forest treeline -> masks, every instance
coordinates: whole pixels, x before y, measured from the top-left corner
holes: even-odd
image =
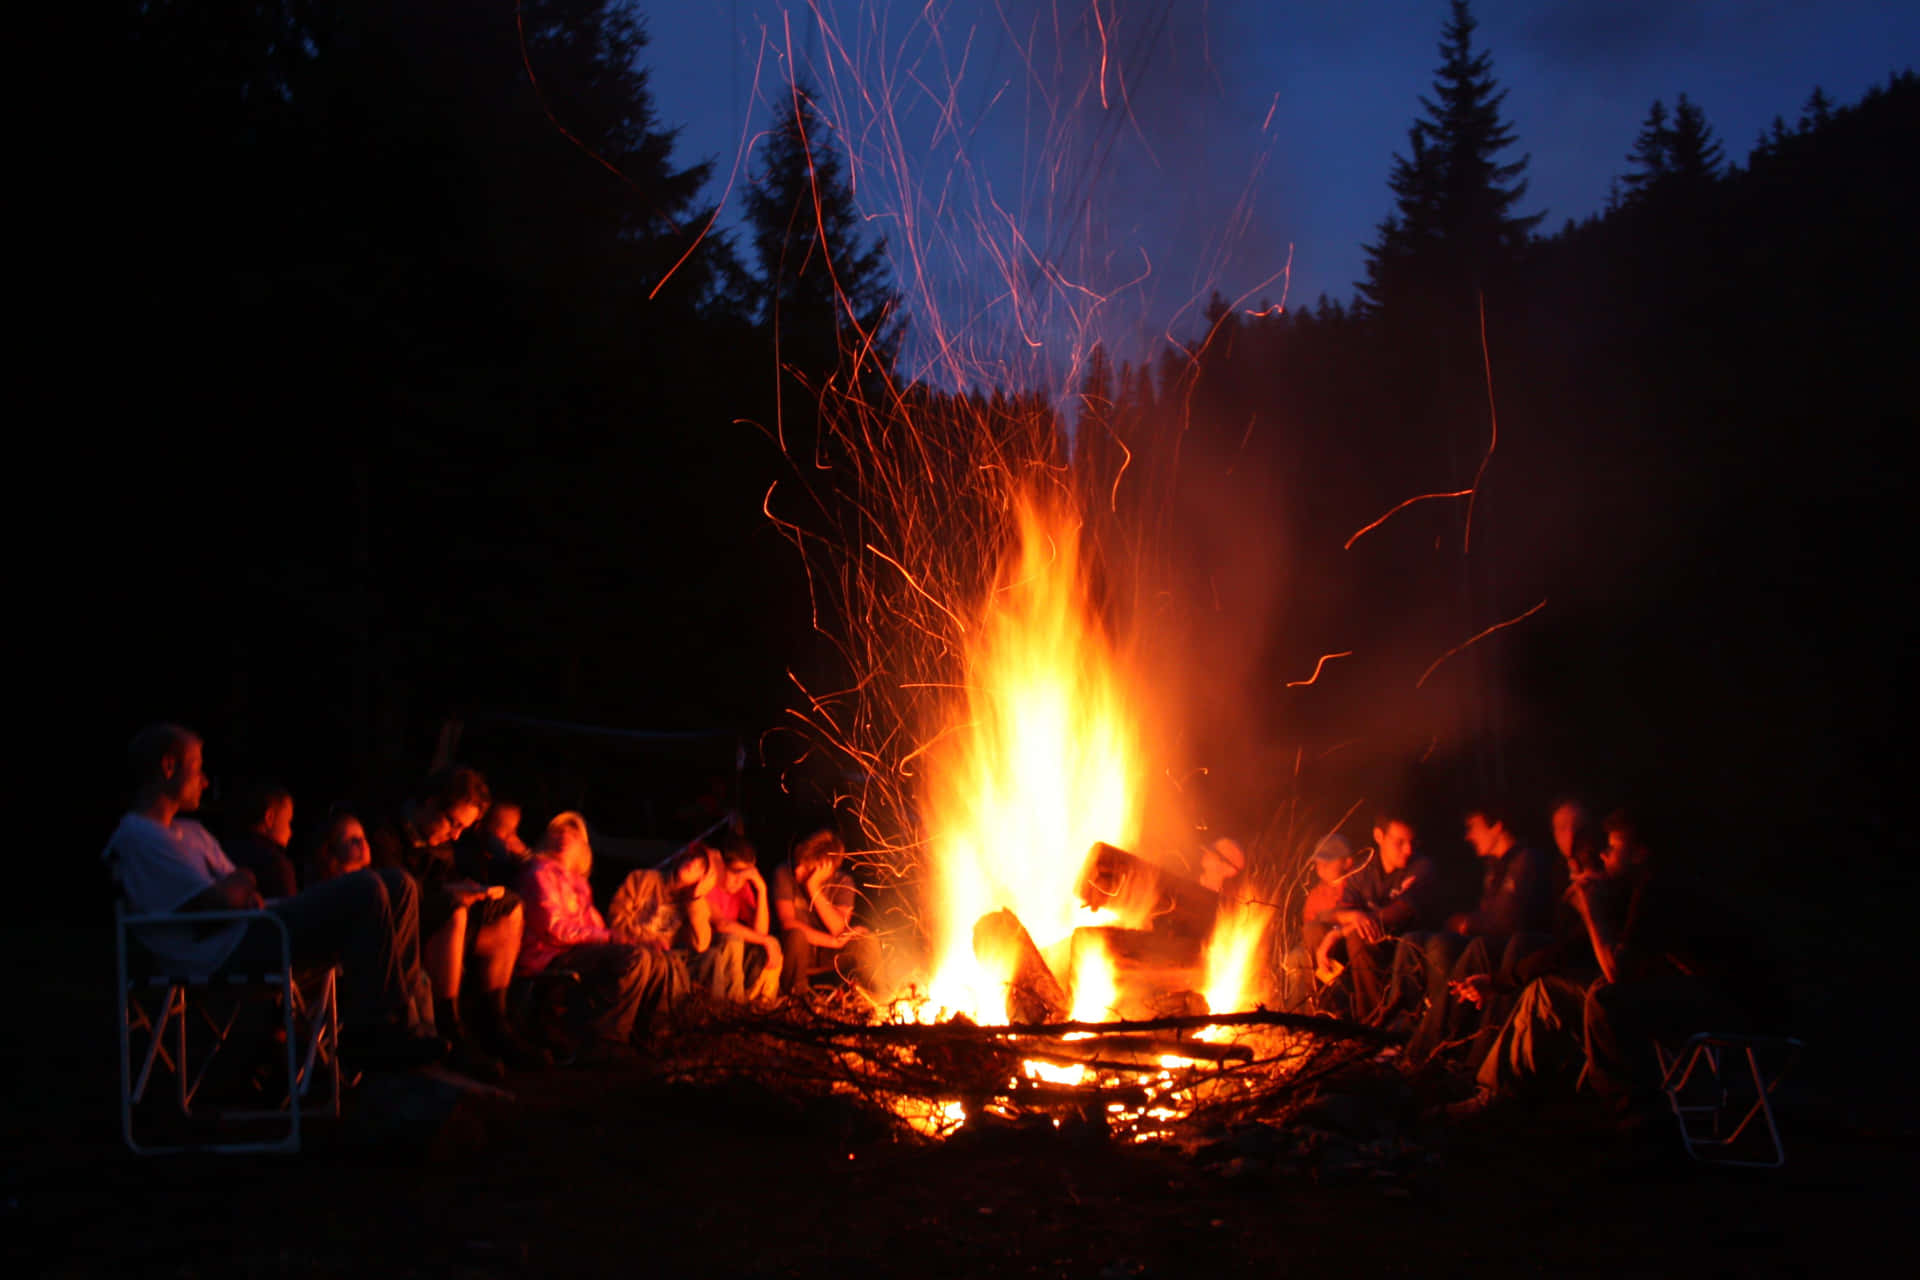
[[[338,794],[371,771],[424,760],[443,716],[487,708],[607,724],[759,731],[791,697],[787,673],[822,661],[797,558],[760,510],[767,487],[808,456],[817,388],[880,375],[904,328],[879,241],[859,233],[832,128],[795,89],[772,115],[737,230],[707,229],[718,185],[706,160],[682,155],[648,91],[644,10],[612,0],[155,2],[122,6],[109,155],[119,213],[96,253],[106,287],[85,340],[107,363],[73,391],[105,423],[173,422],[102,455],[112,618],[175,618],[145,664],[90,677],[79,696],[105,770],[126,727],[158,715],[189,719],[233,767],[296,775]],[[1276,548],[1274,610],[1240,635],[1259,660],[1234,697],[1323,747],[1360,735],[1446,763],[1450,782],[1528,793],[1568,782],[1665,798],[1689,832],[1720,822],[1784,860],[1822,839],[1891,840],[1887,803],[1912,756],[1898,738],[1907,547],[1903,450],[1913,422],[1915,160],[1920,88],[1906,71],[1847,105],[1818,93],[1733,163],[1703,107],[1680,95],[1620,144],[1620,181],[1607,208],[1549,231],[1525,193],[1523,122],[1512,122],[1466,5],[1453,5],[1428,106],[1395,162],[1358,294],[1281,312],[1213,305],[1205,329],[1141,365],[1090,355],[1080,394],[1055,408],[1089,470],[1112,469],[1119,445],[1183,432],[1185,471],[1132,499],[1229,559],[1237,538]],[[1263,500],[1233,534],[1184,519],[1217,485]],[[1415,682],[1448,646],[1544,600],[1550,606]],[[1310,689],[1287,687],[1338,649],[1357,654]],[[816,243],[821,228],[852,307],[834,298]],[[1471,491],[1414,504],[1355,541],[1351,536],[1406,497]],[[848,333],[881,338],[848,367]]]

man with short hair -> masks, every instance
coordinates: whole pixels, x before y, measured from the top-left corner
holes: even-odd
[[[234,813],[240,829],[223,847],[236,867],[253,872],[260,895],[267,900],[290,897],[297,892],[296,871],[287,851],[291,841],[294,804],[290,791],[279,783],[259,783],[244,792]]]
[[[1443,932],[1405,937],[1395,961],[1403,976],[1401,987],[1409,996],[1424,988],[1428,1002],[1409,1046],[1409,1056],[1418,1061],[1430,1056],[1451,1040],[1462,1040],[1479,1017],[1479,1006],[1452,998],[1452,986],[1491,972],[1517,940],[1522,952],[1551,944],[1552,907],[1558,891],[1553,860],[1514,837],[1503,811],[1483,804],[1467,811],[1464,836],[1483,866],[1483,889],[1476,910],[1450,917]]]
[[[368,829],[375,866],[403,866],[421,885],[420,930],[425,968],[433,989],[436,1029],[455,1044],[455,1063],[472,1076],[497,1078],[504,1074],[502,1060],[519,1068],[545,1065],[550,1059],[514,1029],[506,1005],[523,935],[523,910],[517,894],[461,875],[456,866],[455,843],[483,814],[492,800],[485,779],[476,769],[451,765],[431,774],[391,819]],[[468,1031],[469,1012],[481,1033],[477,1037]],[[468,971],[475,972],[475,989],[468,988]]]
[[[102,853],[132,914],[169,914],[264,908],[284,923],[295,968],[341,965],[342,1053],[362,1067],[422,1065],[444,1055],[446,1044],[410,1025],[410,991],[418,962],[416,886],[403,872],[362,872],[265,904],[251,872],[236,867],[202,824],[182,816],[197,811],[207,785],[201,739],[179,725],[157,724],[140,731],[129,746],[136,786],[135,800]],[[269,967],[280,962],[280,931],[266,921],[143,927],[136,936],[164,965],[177,971],[214,976]]]
[[[1625,1109],[1657,1109],[1661,1093],[1652,1042],[1670,1042],[1701,1031],[1746,1031],[1781,1015],[1780,983],[1770,950],[1741,928],[1716,904],[1651,858],[1634,821],[1621,811],[1605,821],[1608,843],[1602,855],[1610,891],[1619,895],[1618,906],[1608,911],[1598,889],[1579,894],[1575,903],[1588,925],[1593,951],[1603,976],[1588,989],[1585,1000],[1584,1037],[1590,1080],[1597,1092]]]
[[[1438,916],[1439,878],[1430,860],[1415,852],[1415,830],[1407,819],[1382,811],[1373,823],[1374,854],[1346,878],[1334,919],[1344,939],[1353,986],[1355,1018],[1375,1022],[1397,1006],[1400,996],[1386,986],[1399,936],[1429,926]]]
[[[1602,976],[1590,983],[1554,973],[1528,983],[1476,1073],[1480,1092],[1466,1107],[1572,1082],[1584,1056],[1594,1090],[1627,1110],[1659,1110],[1659,1079],[1651,1041],[1706,1030],[1737,1030],[1769,1012],[1777,991],[1765,953],[1728,925],[1722,913],[1655,865],[1632,819],[1618,810],[1607,819],[1600,871],[1580,874],[1568,894],[1582,921]]]

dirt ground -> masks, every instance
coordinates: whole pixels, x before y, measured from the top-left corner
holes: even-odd
[[[398,1138],[354,1124],[319,1133],[299,1157],[132,1157],[118,1140],[109,938],[98,933],[15,934],[29,1005],[8,1022],[1,1229],[11,1274],[522,1275],[650,1273],[669,1268],[715,1276],[1167,1276],[1261,1274],[1800,1274],[1857,1259],[1902,1256],[1910,1233],[1902,1215],[1920,1146],[1909,1124],[1868,1122],[1877,1109],[1819,1087],[1789,1094],[1784,1116],[1790,1159],[1782,1171],[1703,1169],[1672,1158],[1669,1144],[1620,1141],[1580,1102],[1451,1124],[1436,1118],[1403,1131],[1391,1159],[1301,1163],[1231,1140],[1200,1152],[1013,1131],[932,1145],[896,1141],[857,1108],[794,1101],[773,1088],[666,1086],[634,1066],[559,1069],[515,1079],[513,1102],[425,1093],[414,1100],[432,1119]]]

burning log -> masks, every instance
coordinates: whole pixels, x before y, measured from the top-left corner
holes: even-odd
[[[1080,900],[1093,909],[1112,908],[1124,922],[1137,931],[1149,931],[1167,940],[1168,948],[1183,944],[1193,958],[1189,963],[1198,964],[1200,952],[1212,932],[1219,907],[1218,895],[1198,883],[1103,841],[1091,847],[1076,889]]]
[[[1254,1054],[1250,1047],[1237,1044],[1221,1044],[1163,1036],[1141,1035],[1116,1035],[1074,1040],[1061,1040],[1042,1049],[1023,1044],[1020,1051],[1024,1056],[1044,1060],[1084,1064],[1109,1069],[1141,1070],[1159,1067],[1164,1057],[1179,1057],[1198,1062],[1220,1063],[1252,1061]]]
[[[1184,936],[1145,930],[1100,926],[1075,929],[1071,945],[1072,976],[1077,991],[1084,972],[1111,972],[1113,987],[1110,1013],[1123,1019],[1206,1012],[1205,1000],[1194,993],[1206,980],[1199,947]]]
[[[1007,1016],[1011,1022],[1049,1022],[1068,1016],[1072,1005],[1027,932],[1013,911],[1004,909],[984,915],[974,924],[973,953],[991,970],[1003,969],[1009,974]]]

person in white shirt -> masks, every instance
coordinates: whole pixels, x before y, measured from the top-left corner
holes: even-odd
[[[445,1042],[413,1025],[411,992],[418,967],[417,888],[404,872],[370,870],[344,876],[271,904],[263,903],[252,873],[235,867],[201,823],[182,816],[197,811],[206,788],[202,743],[195,734],[177,725],[157,724],[142,730],[129,744],[136,785],[136,798],[103,852],[131,914],[189,914],[202,911],[265,909],[285,923],[295,967],[341,965],[342,1052],[368,1067],[413,1065],[436,1060],[445,1053]],[[279,930],[265,920],[146,927],[137,936],[160,963],[173,972],[207,975],[271,967],[279,962]]]

